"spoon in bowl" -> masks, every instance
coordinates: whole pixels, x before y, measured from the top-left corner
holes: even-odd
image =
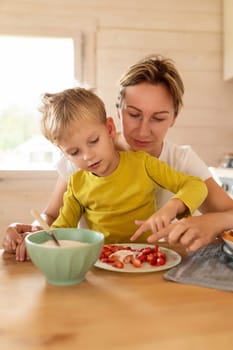
[[[49,236],[51,236],[53,240],[57,246],[60,246],[60,244],[56,237],[55,236],[52,230],[47,223],[42,217],[36,209],[31,209],[31,214],[39,223]]]

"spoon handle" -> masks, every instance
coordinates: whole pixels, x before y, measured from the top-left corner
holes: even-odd
[[[44,220],[36,209],[31,209],[31,214],[39,223],[42,227],[53,239],[58,246],[60,246],[59,242],[58,241],[53,232],[45,220]]]
[[[51,230],[51,229],[45,220],[44,220],[36,209],[31,209],[31,215],[38,221],[42,228],[48,232],[49,234]]]

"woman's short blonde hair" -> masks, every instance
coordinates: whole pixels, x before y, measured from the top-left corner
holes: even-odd
[[[118,98],[117,107],[121,107],[124,98],[125,90],[128,86],[133,86],[145,82],[155,85],[163,84],[167,89],[171,95],[173,100],[174,106],[175,115],[176,117],[183,105],[182,99],[184,92],[184,85],[182,79],[175,66],[172,60],[164,57],[160,55],[150,55],[133,65],[129,67],[121,77],[119,81],[120,89]]]
[[[47,139],[48,139],[53,143],[58,145],[63,132],[73,122],[77,120],[89,120],[98,121],[101,123],[106,123],[106,113],[105,106],[102,100],[93,92],[83,88],[77,87],[62,91],[62,92],[52,94],[50,93],[46,93],[41,97],[42,104],[39,110],[41,113],[41,126],[42,132]]]

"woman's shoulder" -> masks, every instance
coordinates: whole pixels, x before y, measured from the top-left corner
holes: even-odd
[[[204,179],[211,177],[211,174],[208,167],[205,163],[189,145],[179,145],[164,140],[163,148],[159,159],[166,162],[172,167],[179,171],[181,171],[195,176],[199,176]]]
[[[163,160],[167,161],[166,160],[170,158],[173,159],[177,158],[178,156],[182,156],[186,157],[187,156],[191,153],[194,152],[191,147],[190,145],[179,145],[165,140],[163,144],[162,152],[161,153],[159,159]]]

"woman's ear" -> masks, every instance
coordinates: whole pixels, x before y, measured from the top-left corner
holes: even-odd
[[[110,135],[114,138],[116,135],[116,129],[114,121],[112,117],[108,117],[106,123],[107,129]]]

